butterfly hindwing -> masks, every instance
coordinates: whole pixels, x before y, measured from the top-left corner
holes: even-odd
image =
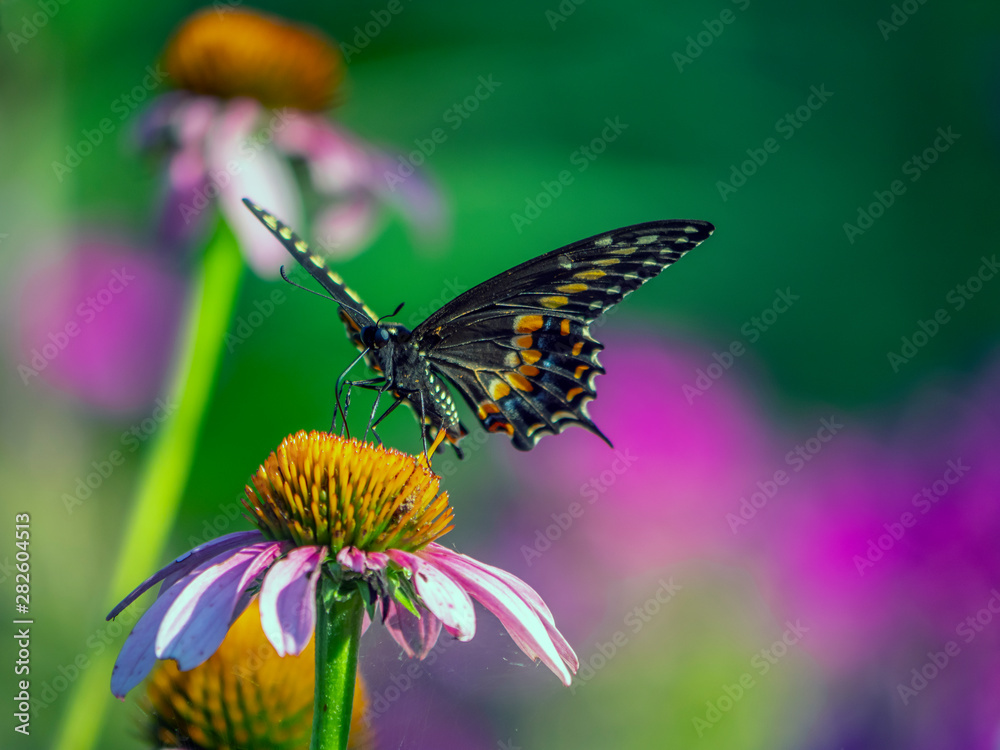
[[[543,435],[559,433],[569,424],[578,424],[604,437],[589,418],[585,405],[596,396],[594,377],[605,372],[596,358],[603,346],[590,335],[592,321],[709,236],[714,228],[707,222],[674,220],[635,225],[589,238],[528,261],[476,287],[444,306],[413,331],[414,340],[434,367],[454,383],[488,431],[508,433],[517,448],[528,451]]]
[[[376,324],[376,315],[364,303],[356,293],[346,285],[341,277],[330,269],[323,258],[311,251],[307,243],[303,240],[289,227],[273,215],[248,199],[244,198],[243,202],[251,211],[271,232],[308,273],[330,294],[340,307],[340,317],[345,326],[348,336],[359,349],[363,350],[358,334],[363,327]]]

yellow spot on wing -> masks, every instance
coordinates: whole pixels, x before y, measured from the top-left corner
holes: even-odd
[[[620,263],[620,259],[614,258],[606,258],[594,261],[594,264],[600,266],[612,266]]]
[[[586,371],[591,368],[587,365],[580,365],[575,369],[574,377],[579,380]]]
[[[541,315],[524,315],[515,319],[514,324],[515,333],[530,333],[538,330],[542,328],[544,324],[543,319]]]
[[[521,359],[528,364],[533,364],[542,358],[542,353],[537,350],[527,350],[520,353]]]
[[[529,392],[533,390],[532,384],[522,375],[518,373],[509,373],[506,377],[507,381],[516,388],[521,391]]]
[[[499,380],[495,380],[490,387],[490,395],[495,401],[507,396],[510,392],[510,387],[505,383]]]
[[[581,283],[573,283],[571,284],[567,284],[557,287],[557,291],[567,294],[574,294],[588,290],[588,285]]]
[[[626,248],[620,248],[609,251],[613,254],[626,256],[630,255],[636,252],[636,247],[628,247]]]
[[[279,234],[283,239],[287,240],[291,239],[293,233],[291,229],[286,226],[282,226],[278,231]]]
[[[550,309],[556,309],[568,304],[568,297],[564,296],[559,296],[547,296],[539,299],[539,304]]]

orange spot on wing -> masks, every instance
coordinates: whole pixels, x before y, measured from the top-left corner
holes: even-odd
[[[539,368],[535,367],[532,365],[523,365],[518,368],[520,373],[528,377],[533,377],[538,375],[540,371]]]
[[[495,404],[491,402],[480,403],[477,413],[480,420],[484,420],[488,415],[500,413],[499,407]]]
[[[496,422],[488,427],[487,430],[494,433],[499,432],[504,432],[509,436],[513,436],[514,432],[513,426],[508,422]]]
[[[534,342],[533,337],[529,335],[525,336],[515,338],[515,345],[523,349],[528,349],[533,346]]]
[[[560,329],[561,335],[569,335],[570,331],[570,320],[566,318],[561,320]]]
[[[495,380],[490,387],[490,395],[494,400],[498,400],[506,396],[510,393],[510,387],[505,383],[499,380]]]
[[[566,397],[567,401],[571,401],[577,396],[584,392],[584,388],[576,387],[567,391]]]
[[[580,365],[575,369],[574,377],[579,380],[585,372],[591,368],[587,365]]]
[[[505,377],[509,383],[516,388],[521,391],[529,392],[533,390],[532,384],[522,375],[518,373],[510,373]]]
[[[543,357],[542,353],[537,350],[528,350],[520,352],[520,355],[523,361],[527,364],[533,364]]]
[[[544,324],[542,315],[524,315],[515,319],[514,325],[516,333],[531,333],[542,328]]]
[[[584,342],[582,340],[573,345],[572,352],[573,356],[579,356],[584,346]]]

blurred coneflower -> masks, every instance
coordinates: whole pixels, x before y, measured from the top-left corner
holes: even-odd
[[[158,98],[147,111],[140,125],[140,140],[144,147],[165,146],[168,152],[167,195],[160,226],[167,239],[189,239],[212,212],[206,210],[216,204],[237,237],[249,264],[261,275],[274,277],[284,256],[282,250],[240,203],[244,195],[253,197],[293,223],[301,221],[302,199],[293,171],[293,162],[304,162],[312,187],[327,203],[313,224],[318,245],[331,255],[350,256],[362,248],[374,232],[382,204],[396,205],[420,231],[434,230],[441,216],[436,195],[418,175],[389,186],[383,175],[392,157],[370,146],[326,118],[323,112],[339,100],[345,69],[339,46],[317,31],[248,9],[231,8],[221,12],[208,8],[189,17],[174,34],[164,54],[164,66],[176,90]]]
[[[155,747],[200,750],[278,750],[307,747],[310,741],[314,688],[314,648],[311,642],[299,655],[280,657],[265,637],[261,627],[258,606],[255,600],[234,623],[217,651],[197,668],[181,672],[173,661],[158,662],[152,673],[146,689],[151,709],[147,731]],[[348,748],[355,750],[373,747],[373,740],[364,720],[366,701],[363,683],[359,674],[356,679]]]
[[[140,585],[108,615],[114,617],[154,584],[163,581],[159,596],[132,631],[122,649],[112,675],[112,692],[120,698],[143,680],[159,659],[174,659],[182,671],[195,668],[215,653],[230,627],[252,600],[259,597],[262,630],[279,655],[299,654],[317,633],[317,705],[342,707],[316,713],[314,736],[337,738],[351,695],[363,615],[380,618],[408,656],[423,658],[436,643],[442,629],[463,642],[474,637],[476,626],[472,598],[496,615],[518,646],[531,658],[541,660],[567,685],[578,667],[577,656],[556,627],[551,612],[534,590],[513,575],[441,546],[434,541],[451,529],[453,513],[435,475],[424,461],[394,450],[318,432],[301,432],[286,439],[252,478],[245,504],[260,530],[230,534],[189,551]]]

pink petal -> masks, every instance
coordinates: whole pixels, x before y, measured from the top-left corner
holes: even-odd
[[[321,564],[326,556],[327,548],[322,546],[307,546],[293,549],[283,558],[275,563],[265,576],[259,599],[261,620],[263,631],[280,656],[297,655],[306,647],[315,630],[317,582],[322,570]]]
[[[301,226],[302,207],[299,189],[290,166],[284,158],[276,152],[272,144],[256,138],[259,125],[268,128],[282,128],[299,116],[293,111],[275,114],[265,111],[252,100],[238,99],[229,103],[206,140],[205,149],[212,194],[219,193],[219,207],[237,238],[248,262],[258,274],[267,278],[277,276],[279,267],[287,257],[286,251],[264,226],[242,205],[242,198],[247,197],[264,206],[291,226]]]
[[[365,571],[366,567],[366,556],[364,552],[352,546],[341,548],[336,557],[337,562],[344,567],[357,573],[361,573]]]
[[[468,641],[475,635],[476,625],[474,608],[466,591],[448,576],[429,562],[417,555],[395,550],[391,550],[387,553],[392,560],[412,573],[412,577],[417,593],[426,607],[436,618],[440,620],[449,633],[462,641]]]
[[[442,626],[441,621],[429,612],[424,612],[421,617],[416,617],[408,610],[397,602],[390,600],[387,605],[384,623],[388,631],[393,638],[410,658],[424,659],[437,642]]]
[[[358,193],[354,197],[338,202],[325,210],[316,221],[314,232],[319,247],[327,256],[340,260],[345,260],[354,256],[362,250],[375,230],[377,212],[374,199],[366,193]]]
[[[529,588],[517,579],[519,584],[516,589],[495,573],[496,569],[436,544],[432,544],[420,552],[420,556],[430,560],[464,587],[467,592],[498,617],[513,639],[529,658],[541,660],[568,686],[571,682],[577,660],[565,639],[555,631],[563,645],[557,646],[550,635],[548,626],[518,592],[522,587]]]
[[[205,562],[229,552],[236,548],[250,545],[263,539],[263,535],[258,531],[238,532],[214,539],[186,552],[138,586],[107,615],[108,621],[115,617],[143,593],[161,580],[169,582],[163,586],[164,591],[174,583]]]
[[[237,605],[246,590],[275,559],[288,548],[289,542],[263,542],[240,549],[227,559],[204,570],[190,583],[185,586],[164,617],[156,637],[155,649],[158,659],[174,658],[181,670],[188,670],[202,663],[216,650],[228,631]]]
[[[156,600],[135,626],[126,640],[116,660],[111,677],[111,691],[117,697],[123,700],[127,693],[144,679],[152,669],[156,661],[155,648],[156,636],[164,616],[188,583],[198,577],[199,571],[188,574],[183,584],[172,587]]]

